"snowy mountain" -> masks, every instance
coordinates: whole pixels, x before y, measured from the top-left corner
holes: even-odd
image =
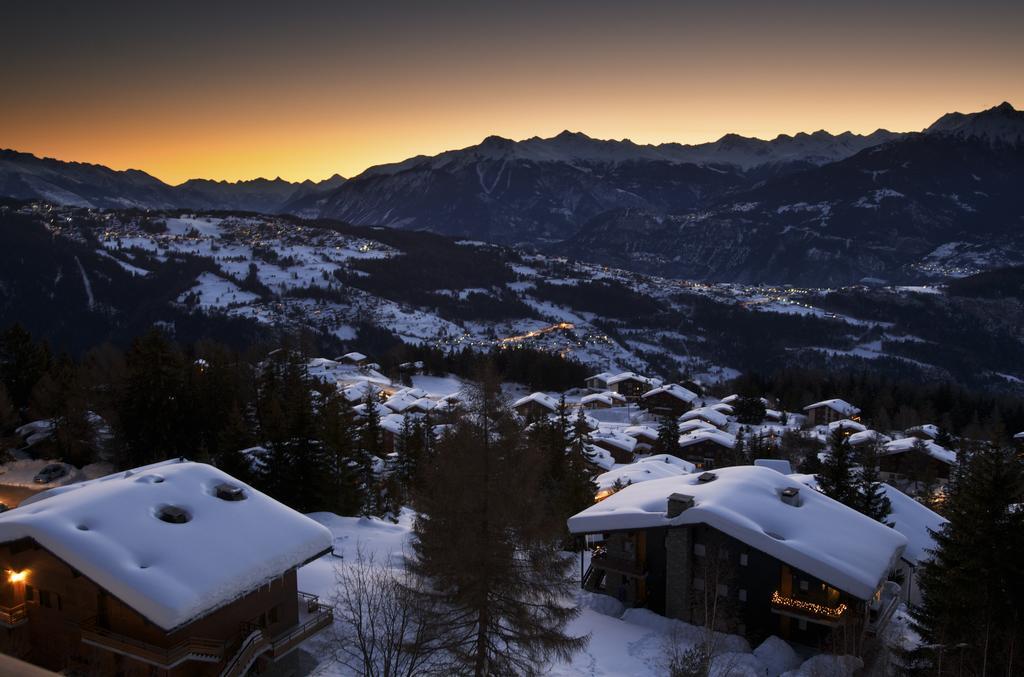
[[[136,210],[102,212],[0,201],[0,328],[16,321],[47,337],[54,349],[75,352],[109,341],[123,344],[155,324],[185,343],[206,337],[243,347],[285,331],[307,330],[318,336],[332,355],[354,350],[380,356],[401,343],[423,349],[453,351],[524,347],[573,358],[598,371],[611,369],[710,381],[750,370],[768,374],[787,365],[828,368],[852,365],[917,377],[943,377],[986,388],[1015,388],[1024,383],[1024,312],[1011,284],[999,295],[989,294],[986,278],[946,293],[938,287],[827,290],[786,286],[692,283],[427,233],[248,213],[140,212]]]
[[[232,182],[194,179],[177,186],[171,186],[139,170],[116,171],[100,165],[59,161],[10,150],[0,150],[0,195],[20,199],[38,199],[61,205],[113,209],[133,207],[155,209],[181,208],[238,210],[277,213],[285,203],[317,195],[338,188],[346,180],[337,174],[321,182],[306,181],[299,183],[287,182],[279,178]]]
[[[1012,146],[1024,146],[1024,111],[1015,110],[1007,101],[997,106],[974,114],[952,113],[943,116],[925,130],[924,134],[956,136],[954,137],[981,139],[993,144]]]

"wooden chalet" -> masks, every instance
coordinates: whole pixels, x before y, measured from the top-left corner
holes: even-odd
[[[844,400],[835,398],[815,403],[804,407],[804,411],[807,417],[807,422],[809,426],[825,425],[843,419],[848,419],[855,421],[860,421],[860,409]]]
[[[647,391],[641,397],[641,405],[653,414],[661,416],[672,416],[677,417],[692,409],[695,402],[699,399],[697,394],[677,384],[667,384]]]
[[[679,437],[680,454],[685,460],[695,465],[697,469],[708,470],[733,464],[733,453],[735,448],[736,440],[733,435],[716,429],[698,429],[683,435]]]

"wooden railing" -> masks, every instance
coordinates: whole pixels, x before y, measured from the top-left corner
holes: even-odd
[[[273,638],[272,643],[272,655],[276,658],[282,656],[303,641],[330,625],[333,621],[333,609],[319,602],[318,597],[307,593],[299,592],[299,602],[310,616],[305,622],[280,636]]]
[[[643,568],[635,557],[622,554],[595,554],[592,558],[592,566],[636,577],[643,575]]]
[[[132,657],[161,668],[169,669],[187,660],[193,660],[216,663],[225,659],[226,642],[222,641],[196,637],[191,637],[171,647],[162,647],[129,637],[100,626],[95,617],[80,623],[80,630],[83,642],[97,646],[113,652]]]
[[[258,627],[250,626],[249,631],[238,650],[221,673],[221,677],[239,677],[245,674],[260,655],[267,650],[270,646],[262,630]]]
[[[0,606],[0,625],[11,628],[24,624],[28,620],[27,608],[27,604],[23,602],[12,607]]]

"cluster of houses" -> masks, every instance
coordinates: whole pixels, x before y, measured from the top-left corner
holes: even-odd
[[[919,602],[915,573],[934,545],[931,535],[945,520],[898,488],[915,489],[907,479],[927,472],[940,484],[956,463],[956,454],[937,443],[941,433],[935,425],[917,426],[897,434],[868,429],[857,406],[838,398],[808,404],[799,412],[776,411],[763,397],[764,419],[758,425],[737,422],[738,395],[712,399],[680,384],[665,383],[629,372],[588,377],[584,389],[563,394],[531,393],[512,404],[525,419],[556,414],[564,400],[568,408],[582,410],[589,427],[587,454],[597,469],[595,505],[569,519],[569,530],[585,538],[590,559],[581,576],[582,587],[673,618],[747,636],[754,643],[774,634],[796,644],[857,654],[885,627],[900,601]],[[735,447],[743,435],[778,444],[786,431],[819,441],[824,449],[837,435],[855,451],[869,444],[878,453],[882,486],[893,507],[888,524],[880,523],[819,493],[815,476],[794,473],[788,460],[756,459],[753,465],[736,465]],[[670,416],[677,420],[679,455],[653,454],[660,420]]]

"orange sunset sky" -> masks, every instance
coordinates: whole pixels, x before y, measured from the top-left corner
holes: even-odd
[[[920,130],[945,112],[981,110],[1005,101],[1024,107],[1024,2],[964,3],[588,2],[318,3],[227,3],[215,9],[188,1],[158,8],[144,3],[25,3],[3,10],[13,35],[0,43],[0,146],[51,157],[141,169],[171,184],[196,177],[232,180],[280,176],[289,180],[322,179],[336,172],[351,177],[371,165],[478,143],[490,133],[517,139],[553,135],[566,128],[602,138],[627,138],[643,143],[711,141],[728,132],[765,138],[801,131]]]

